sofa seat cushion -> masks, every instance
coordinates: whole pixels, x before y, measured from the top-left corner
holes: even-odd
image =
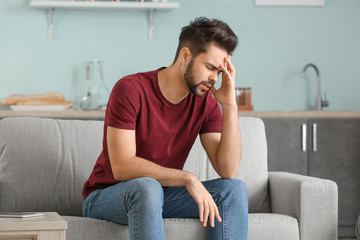
[[[249,225],[248,240],[261,240],[265,239],[270,240],[299,240],[298,221],[294,218],[286,215],[276,214],[249,214]],[[122,225],[102,220],[79,217],[67,216],[62,216],[68,223],[67,240],[79,240],[83,239],[92,240],[116,240],[120,239],[124,240],[129,239],[128,229],[127,225]],[[165,239],[178,240],[196,240],[207,239],[207,230],[203,227],[198,219],[186,218],[169,218],[164,220]]]

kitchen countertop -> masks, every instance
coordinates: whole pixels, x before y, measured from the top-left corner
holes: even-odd
[[[11,117],[47,117],[51,118],[72,119],[84,119],[103,120],[105,116],[105,111],[99,110],[85,110],[87,111],[79,110],[55,111],[18,111],[6,110],[0,109],[0,118]]]
[[[239,116],[243,116],[258,117],[263,118],[267,117],[272,118],[306,118],[360,118],[360,112],[344,111],[239,111]]]
[[[266,118],[264,117],[275,118],[327,118],[360,118],[360,112],[342,111],[239,111],[239,116],[244,116]],[[74,119],[84,119],[103,120],[105,115],[105,111],[99,110],[85,110],[87,111],[79,110],[57,111],[14,111],[4,108],[0,108],[0,118],[25,116],[30,117],[47,117],[51,118]]]

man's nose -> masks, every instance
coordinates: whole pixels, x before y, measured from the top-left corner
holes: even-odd
[[[215,84],[218,80],[219,75],[216,73],[214,74],[212,74],[209,79],[212,84]]]

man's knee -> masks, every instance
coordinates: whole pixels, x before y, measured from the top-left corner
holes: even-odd
[[[236,198],[240,198],[246,200],[247,200],[247,189],[245,184],[242,180],[236,179],[221,179],[219,184],[221,188],[226,195],[232,195],[236,197]]]
[[[143,202],[147,204],[148,205],[153,205],[154,207],[159,206],[163,204],[163,190],[161,184],[153,178],[143,177],[144,178],[140,178],[134,179],[129,181],[129,184],[131,184],[131,188],[129,192],[129,201]]]

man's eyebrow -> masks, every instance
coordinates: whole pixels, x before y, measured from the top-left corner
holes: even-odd
[[[205,63],[207,64],[216,70],[219,70],[219,68],[214,65],[210,63]]]

